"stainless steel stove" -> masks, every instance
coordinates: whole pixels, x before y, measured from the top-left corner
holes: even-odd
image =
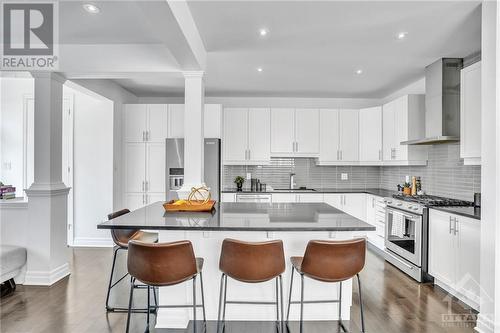
[[[420,282],[425,281],[432,281],[432,277],[428,275],[428,208],[439,206],[472,206],[472,202],[465,201],[429,195],[411,196],[399,195],[393,195],[393,197],[384,199],[387,206],[386,210],[385,233],[386,260],[390,262],[415,279]]]

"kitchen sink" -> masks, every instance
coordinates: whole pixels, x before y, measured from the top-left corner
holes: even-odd
[[[273,192],[316,192],[316,190],[315,189],[303,188],[298,188],[296,189],[273,189]]]

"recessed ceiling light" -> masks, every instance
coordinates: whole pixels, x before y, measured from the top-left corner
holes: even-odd
[[[257,69],[258,72],[262,72],[263,70],[263,68],[259,67]]]
[[[84,4],[83,7],[88,13],[94,14],[98,14],[100,12],[100,8],[93,4]]]
[[[358,69],[354,72],[358,75],[359,75],[363,73],[363,70],[362,69]]]
[[[268,29],[264,28],[261,28],[259,31],[259,35],[262,37],[264,37],[269,33]]]
[[[408,34],[407,32],[399,32],[397,35],[397,39],[402,40],[406,38]]]

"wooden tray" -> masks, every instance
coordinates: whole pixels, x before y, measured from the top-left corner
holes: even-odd
[[[175,200],[163,203],[164,209],[168,212],[211,212],[216,202],[215,200],[210,200],[203,204],[199,204],[204,201],[196,201],[192,200],[191,203],[187,202],[183,204],[178,205],[174,205]]]

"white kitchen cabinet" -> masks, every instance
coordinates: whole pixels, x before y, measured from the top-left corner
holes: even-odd
[[[165,143],[148,143],[146,146],[146,182],[145,191],[148,192],[165,193],[165,175],[166,171],[165,168]]]
[[[424,95],[405,95],[383,105],[382,111],[383,123],[383,153],[384,165],[427,165],[427,148],[424,146],[414,146],[402,145],[401,142],[411,140],[419,139],[425,136],[425,120],[424,105],[425,99]]]
[[[480,221],[465,217],[436,210],[431,209],[429,215],[429,272],[435,279],[435,283],[439,285],[472,307],[478,310],[479,298],[479,275],[480,271],[479,267],[480,247]]]
[[[168,113],[168,105],[164,104],[152,104],[147,106],[148,112],[148,125],[147,140],[145,141],[152,142],[157,142],[159,143],[164,142],[167,135]]]
[[[127,208],[128,209],[132,211],[138,209],[142,207],[146,204],[145,195],[144,193],[126,193],[125,198],[125,204]]]
[[[165,202],[166,198],[166,194],[164,193],[148,193],[146,199],[146,204],[149,204],[161,201]]]
[[[319,109],[295,109],[295,154],[301,156],[317,156],[319,153]]]
[[[221,193],[221,202],[235,202],[235,193]]]
[[[481,165],[481,62],[477,62],[461,70],[460,113],[460,153],[466,165]]]
[[[374,226],[376,225],[375,220],[376,222],[376,208],[375,201],[376,197],[374,195],[368,194],[366,196],[366,222]]]
[[[270,163],[270,113],[269,109],[261,108],[253,108],[249,109],[243,108],[226,108],[224,111],[224,138],[223,142],[224,152],[224,163],[227,165],[261,165]]]
[[[125,124],[124,129],[125,133],[124,137],[126,142],[145,142],[145,132],[147,129],[147,105],[139,104],[126,104],[124,106]]]
[[[358,136],[359,110],[343,109],[339,110],[333,109],[320,109],[320,152],[317,165],[345,165],[358,164],[359,159]]]
[[[305,203],[323,203],[324,201],[324,195],[321,193],[301,193],[296,195],[296,202]]]
[[[359,160],[361,165],[381,165],[383,160],[382,153],[382,107],[377,107],[360,109],[359,114]],[[392,122],[394,119],[392,116]]]
[[[293,203],[297,202],[296,194],[294,193],[272,193],[272,202],[275,203]]]
[[[366,194],[362,193],[349,193],[344,195],[343,202],[343,208],[342,210],[352,216],[364,221],[366,220]]]
[[[125,192],[143,192],[145,189],[146,159],[146,145],[143,143],[125,143],[125,159],[126,163],[125,168]]]
[[[222,105],[218,104],[205,104],[204,115],[204,134],[205,138],[222,138]]]
[[[289,156],[293,155],[295,151],[295,119],[294,115],[295,111],[294,109],[280,108],[273,108],[271,111],[271,155]]]
[[[318,157],[319,153],[319,109],[300,109],[278,108],[273,108],[271,111],[271,155],[279,157]]]
[[[334,207],[335,208],[342,210],[343,196],[343,194],[333,193],[327,193],[329,194],[324,194],[324,202]]]
[[[168,138],[184,138],[184,104],[168,104]]]

